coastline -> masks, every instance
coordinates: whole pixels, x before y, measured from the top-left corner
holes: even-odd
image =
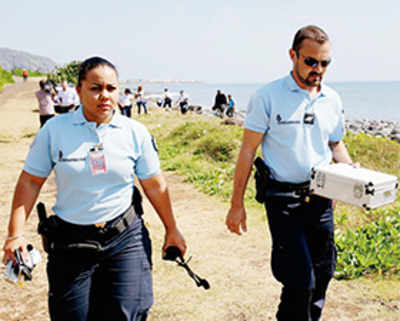
[[[362,132],[364,134],[378,138],[383,138],[400,143],[400,122],[383,120],[369,120],[363,119],[361,120],[345,120],[345,128],[347,132],[357,135]],[[225,115],[222,120],[225,125],[236,125],[243,126],[246,114],[245,111],[240,110],[236,112],[232,118],[230,118]],[[205,108],[200,105],[193,104],[189,105],[189,109],[194,110],[194,113],[208,117],[212,117],[219,118],[216,113],[209,108]],[[157,97],[153,96],[148,100],[151,100],[155,107],[153,108],[160,108],[156,106]],[[178,110],[178,107],[173,107],[174,110]]]

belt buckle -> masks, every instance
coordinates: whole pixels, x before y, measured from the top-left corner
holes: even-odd
[[[102,222],[94,224],[94,226],[100,229],[103,229],[107,223],[108,222]]]

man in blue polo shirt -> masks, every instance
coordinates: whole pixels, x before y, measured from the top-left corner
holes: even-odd
[[[337,93],[321,82],[331,59],[330,41],[326,33],[317,26],[305,26],[296,33],[289,55],[293,63],[293,69],[288,76],[270,83],[258,90],[251,99],[248,107],[242,144],[234,175],[234,187],[230,209],[226,218],[226,225],[230,231],[239,235],[246,230],[246,215],[243,198],[257,148],[261,144],[264,163],[269,169],[269,177],[267,185],[263,191],[272,240],[272,271],[275,278],[283,285],[279,307],[276,316],[278,321],[314,321],[320,319],[328,284],[333,275],[336,263],[336,250],[334,241],[332,201],[327,199],[305,193],[313,166],[336,162],[353,163],[342,140],[345,133],[342,103]]]

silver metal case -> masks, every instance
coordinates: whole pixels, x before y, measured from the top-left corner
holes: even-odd
[[[368,210],[394,202],[397,196],[398,180],[396,176],[383,173],[363,168],[356,168],[350,165],[340,163],[314,167],[311,174],[310,189],[311,193],[327,198],[341,201],[364,208]]]

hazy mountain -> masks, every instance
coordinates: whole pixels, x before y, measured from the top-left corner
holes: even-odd
[[[10,71],[16,68],[24,68],[33,71],[37,70],[46,73],[52,71],[56,65],[56,64],[53,60],[49,58],[31,54],[26,52],[5,48],[0,48],[0,66],[4,69]]]

